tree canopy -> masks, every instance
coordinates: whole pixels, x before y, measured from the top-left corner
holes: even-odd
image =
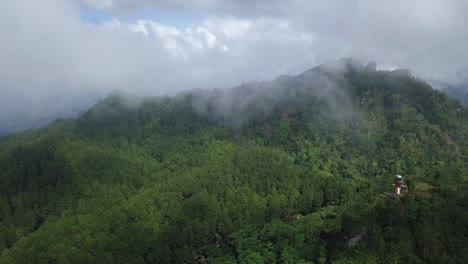
[[[192,91],[172,97],[151,97],[139,98],[119,93],[111,94],[75,120],[59,120],[47,127],[0,138],[0,263],[468,263],[466,247],[468,243],[468,111],[459,103],[405,72],[378,71],[347,64],[339,73],[323,67],[315,68],[298,76],[280,78],[270,82],[252,83],[228,90]],[[396,174],[403,174],[410,191],[405,197],[391,198],[383,194],[392,191],[392,177]]]

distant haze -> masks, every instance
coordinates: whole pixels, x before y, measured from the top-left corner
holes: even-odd
[[[0,4],[0,134],[41,125],[55,118],[75,115],[111,91],[116,89],[138,95],[154,95],[173,94],[187,89],[231,87],[244,82],[269,80],[283,74],[298,74],[316,65],[342,57],[354,57],[366,62],[374,59],[381,69],[410,68],[413,74],[430,82],[456,85],[468,82],[468,57],[465,50],[468,45],[468,1],[458,0],[373,1],[369,0],[343,1],[267,0],[234,1],[196,0],[192,1],[144,0],[48,0],[40,1],[2,0]]]

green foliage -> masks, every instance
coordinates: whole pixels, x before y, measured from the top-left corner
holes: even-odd
[[[234,125],[212,118],[213,113],[199,113],[194,107],[194,94],[188,93],[171,98],[134,98],[114,93],[76,120],[61,120],[46,128],[0,139],[0,263],[467,263],[468,194],[468,113],[458,103],[408,75],[392,72],[373,72],[351,67],[340,77],[318,70],[293,78],[279,81],[272,88],[282,92],[281,100],[269,98],[259,102],[271,104],[268,114],[255,101],[237,114],[251,116],[247,123]],[[404,175],[410,191],[405,197],[391,198],[382,193],[390,191],[394,173]],[[345,87],[329,93],[307,83],[307,74],[316,74]],[[253,93],[266,87],[257,84],[234,89],[232,93]],[[355,247],[349,247],[350,239],[358,239]]]

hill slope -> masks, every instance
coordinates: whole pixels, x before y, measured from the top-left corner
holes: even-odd
[[[466,84],[462,84],[458,86],[446,85],[441,87],[443,92],[447,93],[447,95],[458,100],[463,104],[466,106],[468,106],[468,85]]]
[[[312,69],[297,76],[284,76],[269,82],[246,84],[230,90],[201,90],[184,93],[174,97],[139,98],[115,93],[97,104],[76,120],[60,120],[46,128],[0,139],[0,263],[370,263],[467,263],[467,211],[468,111],[456,101],[434,90],[405,71],[378,71],[349,60],[342,60]],[[387,198],[381,194],[391,190],[392,177],[395,173],[404,175],[411,191],[403,198]],[[355,247],[349,247],[351,238],[358,242]]]

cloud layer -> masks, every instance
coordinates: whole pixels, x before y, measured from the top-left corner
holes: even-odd
[[[468,9],[467,1],[443,1],[429,0],[378,2],[369,0],[343,1],[266,0],[234,1],[197,0],[193,1],[143,0],[47,0],[43,1],[3,0],[0,6],[0,131],[31,126],[31,121],[67,115],[116,89],[136,94],[172,94],[186,89],[228,87],[248,81],[271,79],[281,74],[296,74],[320,63],[341,57],[353,56],[364,60],[375,60],[383,67],[406,67],[421,78],[456,83],[468,79],[468,57],[463,55],[468,43],[468,19],[463,12]],[[153,8],[195,14],[204,18],[191,26],[183,29],[161,23],[157,18],[126,21],[119,19],[120,14],[130,13],[147,8]],[[115,15],[114,19],[96,25],[82,20],[79,12],[84,6],[101,9]]]

